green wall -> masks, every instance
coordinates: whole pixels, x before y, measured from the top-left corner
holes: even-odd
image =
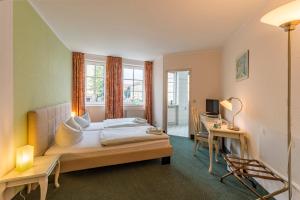
[[[71,101],[71,90],[72,62],[71,53],[61,42],[26,0],[15,0],[13,6],[13,20],[14,64],[14,123],[15,145],[17,147],[27,143],[27,112],[32,109],[48,105]]]

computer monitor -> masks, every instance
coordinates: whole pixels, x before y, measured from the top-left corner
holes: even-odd
[[[218,115],[219,113],[219,100],[215,99],[206,99],[206,114],[211,115]]]

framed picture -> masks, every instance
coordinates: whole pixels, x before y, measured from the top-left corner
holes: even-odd
[[[244,80],[249,78],[249,50],[248,50],[240,56],[236,61],[236,80],[241,81],[239,80]]]

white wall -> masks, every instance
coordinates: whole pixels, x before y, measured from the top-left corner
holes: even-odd
[[[162,57],[155,59],[153,65],[153,124],[159,127],[163,127],[163,122],[164,124],[163,117],[163,57]]]
[[[3,0],[5,1],[0,1],[0,25],[1,29],[0,34],[0,92],[1,96],[0,99],[0,109],[1,113],[0,118],[0,156],[1,160],[0,169],[0,177],[9,170],[14,167],[14,151],[13,128],[13,41],[13,35],[12,28],[13,18],[12,14],[13,10],[12,5],[12,1],[8,0]]]
[[[272,0],[267,3],[249,22],[240,28],[226,43],[223,49],[222,72],[223,76],[222,83],[223,97],[228,97],[232,96],[241,98],[245,106],[243,111],[236,119],[237,124],[248,132],[248,141],[249,151],[252,157],[260,159],[282,175],[286,176],[287,168],[287,81],[287,34],[278,28],[260,23],[260,18],[270,10],[286,2],[286,0]],[[295,183],[300,184],[300,157],[298,156],[300,152],[300,107],[298,103],[300,100],[300,55],[300,31],[298,30],[293,32],[293,64],[292,115],[293,121],[292,127],[294,143],[293,150],[293,178]],[[250,78],[243,81],[235,81],[235,59],[248,48],[250,51]],[[279,186],[269,182],[261,182],[266,189],[273,190]],[[294,190],[294,200],[300,199],[299,190]],[[232,150],[238,149],[235,143],[230,143]],[[287,199],[287,195],[280,195],[277,199]],[[230,117],[230,113],[226,113],[226,117]]]
[[[163,112],[165,121],[166,121],[167,115],[166,104],[167,106],[167,98],[166,94],[167,88],[167,72],[174,70],[190,70],[190,105],[195,103],[201,106],[201,111],[204,112],[205,110],[205,102],[206,98],[214,98],[218,99],[221,95],[220,84],[221,80],[220,66],[221,68],[221,52],[218,50],[202,50],[200,51],[186,52],[170,54],[163,56],[164,76],[164,97],[163,101],[165,106],[163,108]],[[190,134],[192,134],[191,125],[192,123],[190,119]]]

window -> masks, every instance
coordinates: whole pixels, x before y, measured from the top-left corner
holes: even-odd
[[[131,105],[143,105],[144,103],[144,68],[141,66],[136,66],[124,65],[123,70],[123,98],[124,104]]]
[[[168,103],[169,105],[173,105],[177,103],[177,76],[176,72],[169,72],[168,75]]]
[[[104,81],[105,67],[105,63],[103,62],[93,62],[88,61],[86,62],[85,79],[85,100],[86,104],[104,104]]]

